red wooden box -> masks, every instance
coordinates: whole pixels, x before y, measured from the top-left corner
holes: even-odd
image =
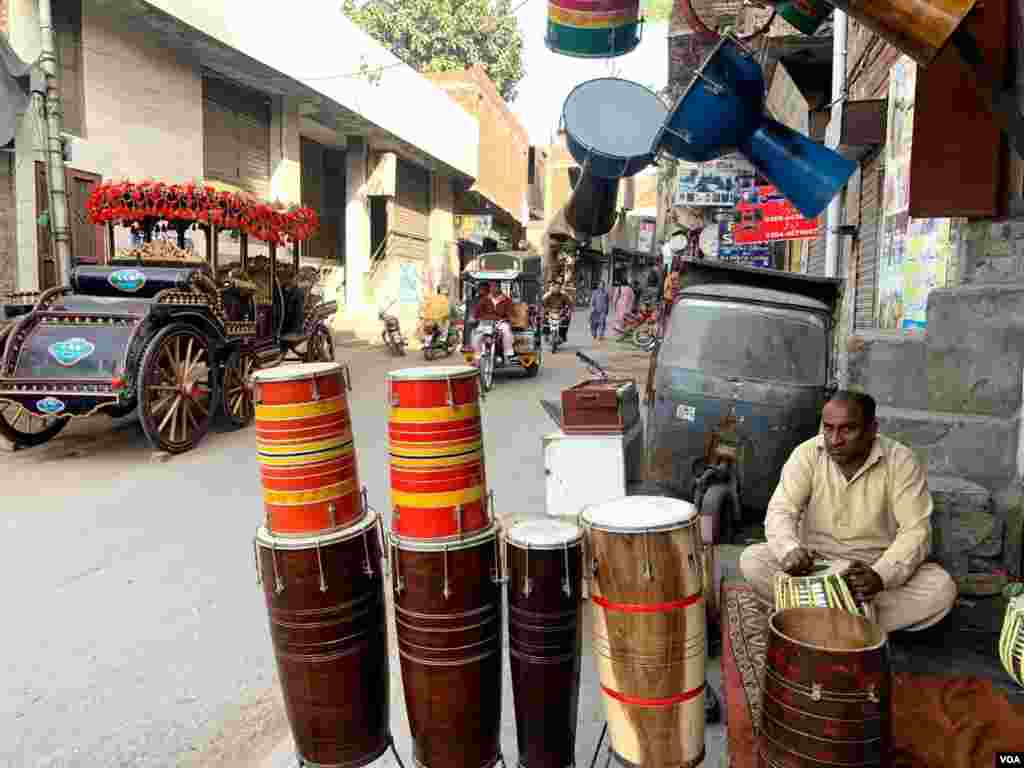
[[[635,379],[585,380],[562,392],[562,430],[567,434],[611,435],[625,433],[640,419],[639,394]]]

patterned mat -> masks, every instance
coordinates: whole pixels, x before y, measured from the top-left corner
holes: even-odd
[[[727,728],[731,768],[752,768],[756,766],[757,725],[760,721],[761,699],[760,688],[765,662],[768,615],[768,610],[746,584],[727,583],[722,586],[723,651],[722,656],[723,688],[727,713]]]

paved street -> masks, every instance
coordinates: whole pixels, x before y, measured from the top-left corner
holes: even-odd
[[[2,636],[5,684],[0,692],[0,765],[43,767],[215,765],[289,765],[288,731],[280,704],[265,611],[253,564],[252,537],[262,517],[254,431],[212,433],[194,452],[168,459],[153,455],[135,422],[98,419],[76,427],[50,445],[14,454],[0,452],[0,483],[6,543],[2,569],[6,605]],[[539,396],[554,398],[584,373],[572,352],[585,340],[586,312],[577,315],[569,348],[546,358],[538,379],[499,378],[483,409],[488,472],[500,516],[538,516],[545,512],[540,436],[554,427],[537,402]],[[372,505],[383,511],[387,507],[385,371],[424,363],[419,354],[395,361],[376,348],[339,352],[351,365],[353,418],[360,472]],[[593,665],[585,648],[577,763],[587,765],[602,723]],[[396,658],[392,663],[392,722],[399,751],[407,762],[411,752]],[[516,753],[511,686],[505,682],[503,750],[511,763]],[[719,768],[724,736],[722,727],[708,729],[709,765]],[[609,343],[592,354],[599,359],[610,358]],[[633,359],[633,370],[642,380],[643,360]],[[459,364],[455,357],[434,364]]]

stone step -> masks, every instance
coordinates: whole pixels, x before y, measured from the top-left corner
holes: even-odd
[[[901,332],[861,331],[847,339],[849,382],[851,387],[858,388],[874,397],[879,406],[900,408],[925,409],[929,408],[929,400],[926,335],[922,334],[909,334]]]
[[[950,573],[958,583],[962,591],[974,594],[985,590],[983,584],[969,577],[972,572],[990,573],[1001,566],[1005,525],[1003,520],[995,514],[991,493],[981,485],[956,476],[929,473],[928,482],[933,501],[933,555]]]

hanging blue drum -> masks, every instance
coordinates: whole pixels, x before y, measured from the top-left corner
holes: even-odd
[[[667,111],[654,92],[639,84],[619,78],[599,78],[582,83],[574,88],[563,105],[562,122],[566,135],[567,147],[574,160],[582,166],[589,160],[591,173],[598,178],[617,179],[633,176],[653,162],[654,140],[665,121]]]

